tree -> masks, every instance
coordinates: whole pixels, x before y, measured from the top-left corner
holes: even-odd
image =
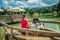
[[[2,6],[1,8],[3,11],[1,11],[0,10],[0,15],[4,15],[4,11],[3,8],[4,9]]]
[[[60,12],[59,14],[60,8],[60,0],[59,1],[59,3],[57,5],[57,10],[56,10],[58,14],[58,16],[60,16]]]

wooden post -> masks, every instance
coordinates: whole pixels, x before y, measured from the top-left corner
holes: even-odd
[[[37,38],[39,33],[37,32],[36,32],[35,35]]]
[[[4,25],[3,29],[4,27],[5,33],[7,32],[8,33],[7,29],[6,29]]]
[[[11,27],[11,38],[13,38],[13,29]]]
[[[5,40],[9,40],[9,37],[8,39],[9,35],[7,29],[5,27],[7,26],[3,26],[3,27],[5,31],[4,32]]]
[[[14,11],[13,14],[14,16]]]
[[[29,32],[27,30],[25,34],[27,35],[25,36],[29,36]]]
[[[44,23],[45,22],[41,23],[41,26],[40,24],[41,28],[44,27]]]
[[[44,23],[43,21],[43,25],[44,27]]]

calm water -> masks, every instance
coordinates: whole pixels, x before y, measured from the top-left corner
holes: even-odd
[[[60,24],[56,24],[50,23],[45,23],[44,27],[50,28],[55,30],[60,31],[60,26],[59,28]],[[48,18],[43,19],[45,18],[40,18],[40,21],[57,21],[56,18],[53,19],[51,18],[46,19]],[[60,22],[59,20],[58,22]]]
[[[53,29],[59,31],[60,31],[59,26],[59,24],[47,23],[46,24],[45,22],[44,27]],[[41,19],[39,20],[48,21],[55,21],[57,20],[47,19]],[[18,24],[12,24],[12,26],[20,27],[20,23],[16,23]]]
[[[55,30],[60,31],[59,25],[60,25],[60,24],[55,24],[51,23],[45,23],[44,27],[50,28]],[[49,19],[41,19],[39,20],[48,21],[55,21],[57,20]]]

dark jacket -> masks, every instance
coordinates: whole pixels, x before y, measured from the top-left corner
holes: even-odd
[[[40,23],[40,20],[38,18],[36,18],[34,19],[33,20],[34,25],[36,23]]]

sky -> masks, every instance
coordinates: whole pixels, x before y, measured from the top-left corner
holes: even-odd
[[[31,8],[34,7],[38,7],[49,6],[53,5],[59,2],[57,1],[59,0],[0,0],[0,7],[11,7],[9,8],[16,7],[22,7],[22,8],[26,7],[27,9],[27,7]]]

